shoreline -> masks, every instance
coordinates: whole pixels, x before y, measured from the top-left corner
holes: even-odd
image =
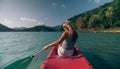
[[[85,29],[80,29],[76,31],[79,32],[92,32],[90,33],[94,32],[93,33],[99,32],[103,33],[101,32],[105,33],[104,32],[106,33],[108,32],[115,33],[120,33],[120,28],[110,29],[100,29],[88,28],[90,29],[87,28]],[[63,32],[61,31],[0,31],[1,32]]]
[[[120,33],[120,28],[116,28],[118,29],[81,29],[76,31],[81,32],[95,32],[93,33],[100,32],[107,32],[116,33]]]

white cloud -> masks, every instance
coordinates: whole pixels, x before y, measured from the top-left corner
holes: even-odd
[[[44,22],[36,20],[36,19],[25,17],[21,17],[20,19],[21,21],[26,23],[38,25],[39,24],[40,25],[44,24]]]
[[[6,18],[2,18],[4,19],[0,19],[0,23],[4,25],[12,28],[14,26],[14,22],[13,21]]]
[[[52,6],[57,6],[58,4],[54,2],[53,1]]]
[[[21,17],[20,19],[21,21],[30,22],[36,22],[36,19],[29,18],[25,17]]]
[[[14,21],[7,18],[0,19],[0,23],[11,28],[18,27],[33,27],[33,26],[45,24],[44,23],[43,21],[38,21],[35,19],[24,17],[22,17],[18,20],[14,20]]]
[[[94,0],[96,3],[100,3],[102,0]]]
[[[66,8],[66,7],[63,3],[61,6],[62,8]]]
[[[5,19],[0,19],[0,22],[3,23],[8,23],[6,24],[12,23],[12,21],[7,19],[8,18],[3,18]]]
[[[37,26],[38,25],[46,24],[43,22],[38,22]]]
[[[94,1],[92,2],[98,3],[102,2],[102,0],[89,0],[90,2]]]
[[[52,6],[56,7],[60,7],[65,8],[67,7],[63,4],[59,4],[54,2],[53,1]]]

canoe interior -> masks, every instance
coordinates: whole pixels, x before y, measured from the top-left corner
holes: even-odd
[[[53,48],[48,55],[46,59],[41,66],[40,69],[93,69],[93,68],[88,61],[85,56],[81,53],[77,47],[76,45],[75,47],[73,56],[67,57],[62,57],[58,56],[57,51],[57,46]]]

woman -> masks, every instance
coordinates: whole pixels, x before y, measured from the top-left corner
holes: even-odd
[[[45,50],[46,50],[50,47],[55,46],[59,46],[58,49],[58,55],[64,57],[72,56],[74,51],[74,46],[77,40],[78,36],[77,32],[74,30],[72,26],[70,21],[66,20],[68,21],[66,21],[63,23],[63,27],[64,31],[59,39],[47,45],[42,49]]]

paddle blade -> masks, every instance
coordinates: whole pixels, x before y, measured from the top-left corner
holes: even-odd
[[[26,69],[27,66],[31,63],[32,59],[32,57],[28,57],[21,59],[11,63],[6,65],[3,69]]]

